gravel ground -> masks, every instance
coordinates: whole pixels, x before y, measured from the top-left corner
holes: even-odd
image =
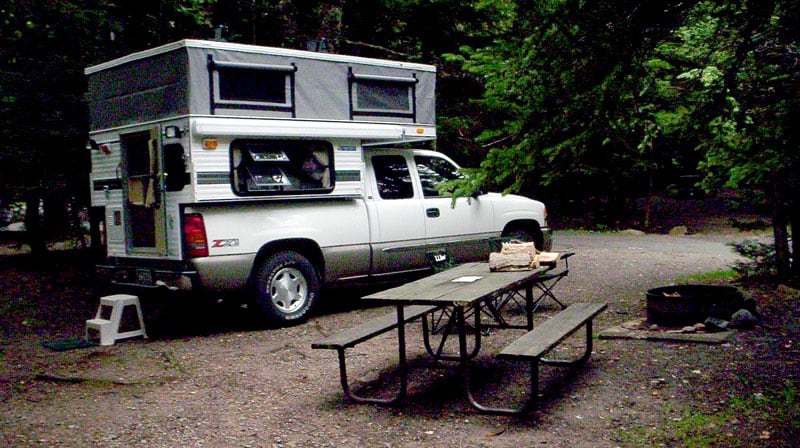
[[[144,304],[150,340],[129,340],[110,346],[55,352],[41,346],[43,341],[82,337],[85,320],[93,316],[98,297],[88,265],[70,260],[45,268],[31,266],[16,257],[0,258],[0,278],[5,286],[0,305],[0,446],[74,447],[79,446],[126,447],[414,447],[432,443],[454,447],[508,447],[531,446],[571,447],[684,446],[692,433],[709,440],[703,446],[791,446],[800,434],[796,409],[784,418],[738,410],[737,403],[770,398],[774,392],[793,391],[798,382],[798,301],[776,301],[771,293],[755,292],[766,317],[755,330],[737,332],[729,342],[719,345],[597,339],[590,363],[579,369],[542,368],[542,395],[539,409],[523,418],[478,415],[464,401],[455,369],[412,369],[409,396],[400,407],[389,408],[352,404],[342,399],[335,352],[310,349],[313,340],[390,311],[386,307],[362,308],[358,303],[359,291],[332,291],[319,314],[303,325],[267,330],[248,321],[245,310],[213,304],[197,305],[185,300],[166,302],[149,298]],[[566,302],[607,301],[610,308],[595,321],[597,331],[644,315],[644,291],[692,275],[725,269],[737,258],[725,243],[749,237],[738,233],[682,236],[557,232],[554,250],[577,252],[570,260],[570,275],[556,290]],[[363,343],[348,353],[353,382],[378,390],[389,390],[395,362],[391,334]],[[476,383],[482,397],[490,399],[520,392],[520,366],[499,363],[486,354],[476,361]],[[511,331],[491,334],[482,353],[491,353],[515,336]],[[423,350],[416,325],[409,333],[409,357],[422,359]],[[690,432],[683,425],[699,415],[711,416]]]

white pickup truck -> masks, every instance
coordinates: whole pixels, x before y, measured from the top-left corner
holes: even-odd
[[[488,259],[490,238],[506,236],[535,242],[538,249],[548,250],[552,241],[543,203],[515,195],[484,194],[455,200],[440,193],[436,186],[461,176],[458,166],[445,155],[431,150],[391,148],[398,143],[428,143],[435,139],[433,87],[436,69],[426,65],[215,42],[182,41],[88,68],[90,110],[92,114],[92,202],[101,218],[107,257],[101,267],[117,285],[133,288],[163,288],[218,293],[236,290],[266,319],[286,323],[303,321],[313,311],[323,286],[390,280],[431,271],[430,253],[445,254],[454,262]]]

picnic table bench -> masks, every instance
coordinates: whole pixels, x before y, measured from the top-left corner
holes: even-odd
[[[592,320],[608,307],[606,303],[576,303],[567,307],[556,315],[523,335],[503,349],[496,357],[503,359],[522,360],[530,362],[530,381],[528,398],[523,406],[519,408],[498,408],[485,406],[473,401],[472,405],[484,412],[497,414],[514,415],[525,413],[532,409],[537,402],[538,392],[539,363],[561,366],[572,366],[584,363],[589,359],[593,348],[592,329]],[[584,352],[579,358],[571,360],[551,359],[542,358],[568,337],[582,327],[586,328],[586,339]]]
[[[357,403],[391,404],[401,399],[405,387],[401,387],[401,393],[392,398],[387,399],[357,396],[350,387],[347,375],[346,355],[345,350],[398,327],[398,314],[394,312],[372,319],[357,326],[333,334],[312,344],[312,349],[330,349],[337,350],[339,362],[340,380],[345,395]],[[403,323],[409,322],[437,309],[437,306],[415,305],[404,308]],[[403,326],[399,326],[401,332]]]

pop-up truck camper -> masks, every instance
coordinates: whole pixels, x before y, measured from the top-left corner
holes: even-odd
[[[429,253],[442,250],[454,263],[488,258],[490,238],[507,236],[534,241],[538,249],[549,249],[550,235],[543,203],[519,196],[490,193],[455,201],[439,193],[436,186],[461,175],[455,162],[437,151],[406,148],[435,140],[435,67],[421,64],[218,42],[183,40],[87,68],[92,150],[92,205],[99,216],[106,256],[99,268],[114,284],[127,288],[163,288],[243,297],[264,319],[285,323],[302,321],[313,311],[322,287],[383,280],[430,271]]]

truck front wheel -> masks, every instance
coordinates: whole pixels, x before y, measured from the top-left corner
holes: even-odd
[[[256,279],[256,290],[255,305],[266,320],[272,323],[291,324],[303,322],[310,314],[317,303],[320,289],[320,283],[316,270],[311,262],[299,253],[292,251],[283,251],[269,257],[260,265]]]
[[[541,231],[531,231],[524,229],[517,229],[506,232],[503,236],[506,237],[524,242],[534,242],[535,248],[540,251],[545,250],[549,250],[549,247],[545,248],[543,235]]]

